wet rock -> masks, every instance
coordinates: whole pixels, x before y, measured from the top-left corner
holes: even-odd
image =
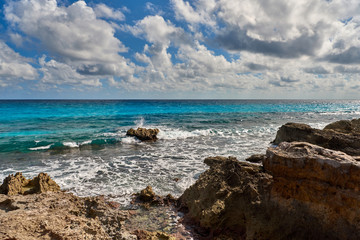
[[[309,125],[297,123],[288,123],[280,127],[278,131],[275,139],[273,142],[274,144],[278,144],[282,142],[291,142],[295,141],[302,142],[306,142],[314,144],[330,149],[341,151],[353,156],[360,156],[360,137],[359,124],[360,120],[356,119],[351,121],[339,121],[328,125],[323,130],[311,128]]]
[[[14,175],[10,175],[4,179],[3,183],[0,187],[0,193],[10,195],[23,194],[42,193],[50,191],[55,192],[60,191],[60,187],[56,183],[56,182],[51,179],[50,176],[45,173],[40,173],[36,178],[35,176],[32,180],[24,178],[23,174],[19,172]]]
[[[156,141],[157,139],[157,134],[159,133],[159,129],[155,129],[137,128],[136,130],[132,128],[128,130],[126,134],[128,136],[133,136],[137,138],[142,141]]]
[[[255,154],[251,156],[246,159],[246,161],[254,163],[263,163],[261,162],[265,159],[266,155],[264,154]]]
[[[148,208],[151,206],[165,205],[169,205],[175,203],[176,199],[170,194],[164,197],[159,195],[155,194],[151,186],[147,186],[146,188],[140,191],[140,193],[135,194],[135,197],[132,202],[133,204],[137,204],[142,206],[146,208]]]

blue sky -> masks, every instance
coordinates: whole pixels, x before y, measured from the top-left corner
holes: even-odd
[[[313,1],[309,0],[288,1],[284,0],[204,0],[110,1],[32,0],[0,0],[0,99],[17,98],[84,98],[88,99],[171,98],[321,98],[355,99],[360,97],[360,2],[356,0]]]

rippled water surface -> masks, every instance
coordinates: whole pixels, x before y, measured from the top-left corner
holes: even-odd
[[[28,177],[32,177],[41,172],[48,172],[62,187],[82,196],[104,194],[116,200],[124,203],[128,202],[130,194],[150,185],[160,194],[180,195],[206,168],[202,161],[205,157],[217,155],[234,156],[241,160],[255,153],[264,153],[270,142],[274,139],[277,129],[286,122],[303,122],[320,129],[330,122],[342,119],[360,118],[360,101],[288,101],[222,100],[194,101],[139,101],[0,101],[0,180],[9,174],[21,171]],[[151,143],[142,143],[131,137],[126,137],[126,131],[131,127],[160,128],[159,141]]]

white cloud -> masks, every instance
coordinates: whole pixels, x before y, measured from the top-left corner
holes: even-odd
[[[117,65],[117,69],[124,68],[130,68],[123,57],[118,54],[127,51],[127,48],[114,36],[115,30],[113,26],[107,22],[97,18],[94,10],[83,1],[76,2],[67,7],[62,6],[58,6],[56,0],[21,0],[19,1],[11,1],[5,7],[5,17],[13,26],[32,38],[39,40],[41,45],[55,58],[59,61],[78,67],[96,69],[92,66],[97,66],[101,65],[100,70],[112,69],[111,65]],[[98,14],[100,13],[104,16],[121,19],[120,12],[115,11],[107,7],[103,3],[96,7]],[[101,71],[97,74],[116,74],[117,70],[108,72]],[[96,74],[96,72],[89,72],[89,74]]]
[[[94,9],[95,12],[97,17],[102,18],[114,19],[115,20],[124,21],[125,19],[125,15],[119,10],[115,10],[111,8],[104,4],[97,4]]]
[[[0,40],[0,86],[3,87],[15,85],[23,80],[35,80],[38,76],[37,70],[29,64],[31,60],[21,56],[12,49],[6,44]]]

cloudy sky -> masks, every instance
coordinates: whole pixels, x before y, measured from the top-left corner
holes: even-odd
[[[356,0],[157,0],[150,1],[136,0],[79,1],[65,0],[0,0],[0,98],[110,98],[114,99],[141,98],[335,98],[360,98],[360,1]]]

